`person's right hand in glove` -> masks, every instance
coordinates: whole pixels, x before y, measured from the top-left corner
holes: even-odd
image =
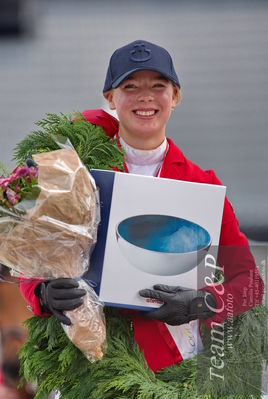
[[[67,325],[71,325],[71,321],[68,317],[64,315],[63,311],[73,310],[82,305],[83,301],[82,297],[87,293],[84,289],[78,289],[79,285],[77,281],[71,278],[59,278],[40,283],[35,289],[35,294],[39,299],[41,307],[44,312],[48,312],[54,314],[57,319],[62,323]]]

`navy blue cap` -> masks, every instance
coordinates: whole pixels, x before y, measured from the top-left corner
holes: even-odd
[[[144,70],[150,70],[158,72],[166,78],[170,80],[180,88],[179,80],[174,68],[172,59],[169,53],[164,48],[144,40],[137,40],[126,45],[116,50],[111,57],[110,60],[103,91],[104,93],[111,89],[119,86],[125,78],[126,78],[131,74],[137,71]]]

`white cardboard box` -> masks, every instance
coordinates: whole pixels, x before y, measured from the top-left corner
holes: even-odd
[[[197,265],[200,260],[199,254],[196,250],[197,241],[207,248],[203,253],[208,253],[213,246],[213,256],[219,240],[226,187],[222,186],[135,175],[109,171],[94,170],[90,171],[100,189],[101,215],[101,222],[99,227],[97,243],[90,262],[90,268],[85,277],[96,284],[96,290],[100,298],[106,305],[142,309],[160,306],[139,296],[138,291],[145,288],[152,288],[154,284],[179,285],[185,287],[197,289],[204,285],[200,279],[202,272],[198,267],[204,267],[204,261]],[[190,253],[184,254],[178,252],[189,246]],[[180,272],[190,260],[187,271]],[[140,270],[146,266],[147,270]],[[154,267],[159,267],[155,272]]]

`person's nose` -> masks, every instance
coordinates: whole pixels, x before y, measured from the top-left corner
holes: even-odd
[[[143,88],[140,92],[138,98],[139,101],[142,102],[148,102],[153,101],[153,94],[151,89],[149,88]]]

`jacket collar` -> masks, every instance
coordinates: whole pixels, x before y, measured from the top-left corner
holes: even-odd
[[[185,157],[183,153],[174,143],[170,138],[167,138],[167,140],[169,144],[169,150],[166,157],[166,161],[173,164],[174,163],[184,163],[186,162]]]

